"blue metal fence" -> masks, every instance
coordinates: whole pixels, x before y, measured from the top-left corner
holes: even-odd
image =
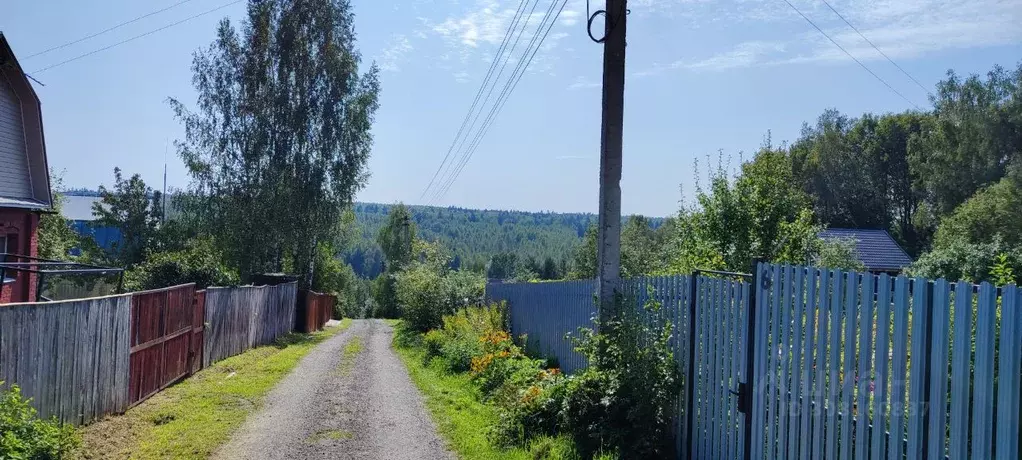
[[[1016,287],[880,275],[784,265],[759,264],[751,285],[739,277],[703,275],[625,279],[622,289],[638,308],[650,299],[662,303],[661,315],[677,327],[672,349],[684,379],[677,413],[679,456],[686,458],[827,459],[1022,458],[1019,438],[1022,401],[1022,294]],[[509,302],[513,335],[528,335],[528,343],[541,353],[557,358],[567,373],[586,366],[565,336],[581,327],[591,327],[596,311],[594,280],[568,282],[488,285],[487,297]],[[752,404],[739,408],[739,389],[746,392]],[[755,366],[752,375],[745,373],[747,363]]]

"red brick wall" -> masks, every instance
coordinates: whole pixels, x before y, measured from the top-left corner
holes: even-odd
[[[38,232],[39,214],[28,210],[9,208],[0,208],[0,235],[8,235],[8,253],[34,256],[38,256]],[[36,275],[25,272],[7,272],[4,277],[11,278],[16,278],[16,282],[11,284],[3,284],[0,290],[0,303],[19,302],[30,302],[36,300]]]

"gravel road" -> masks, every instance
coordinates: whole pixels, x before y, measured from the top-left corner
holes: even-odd
[[[411,381],[404,366],[391,348],[393,329],[381,320],[355,320],[349,329],[329,339],[310,352],[288,376],[269,393],[264,407],[250,418],[229,443],[220,449],[214,458],[229,459],[454,459],[438,436],[417,389]]]

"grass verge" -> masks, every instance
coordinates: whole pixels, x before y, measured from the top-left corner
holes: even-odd
[[[491,426],[495,426],[499,418],[498,408],[482,402],[479,391],[467,374],[453,374],[448,372],[435,360],[427,363],[424,359],[425,354],[419,343],[406,332],[400,330],[399,323],[393,346],[408,370],[412,379],[422,394],[440,433],[448,443],[449,447],[463,460],[518,459],[577,459],[571,444],[567,437],[535,439],[527,448],[503,449],[493,443],[487,435]]]
[[[301,359],[318,344],[350,326],[351,320],[345,318],[340,326],[311,334],[291,334],[280,339],[276,344],[256,348],[217,363],[156,395],[120,416],[109,417],[82,429],[83,444],[79,457],[83,459],[114,458],[152,459],[157,458],[206,458],[216,450],[244,421],[248,415],[261,406],[264,395],[295,367]]]

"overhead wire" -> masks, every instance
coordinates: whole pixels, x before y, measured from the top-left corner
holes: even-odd
[[[788,0],[782,0],[804,19],[823,35],[832,43],[864,69],[889,89],[918,110],[922,110],[921,107],[909,99],[897,90],[848,51],[821,28],[817,25],[797,8]]]
[[[931,91],[922,84],[908,72],[898,64],[884,52],[868,38],[857,28],[840,13],[826,0],[822,0],[825,5],[833,12],[847,25],[852,29],[871,46],[880,54],[924,91],[931,95]]]
[[[522,37],[528,25],[528,21],[531,17],[539,3],[539,0],[535,0],[529,13],[529,17],[522,23],[522,27],[518,30],[514,42],[509,49],[492,84],[483,99],[483,103],[479,111],[475,115],[464,137],[461,138],[455,150],[455,159],[463,151],[467,140],[476,126],[485,108],[502,76]],[[453,160],[441,176],[441,184],[445,178],[450,177],[451,171],[455,168]],[[441,187],[434,190],[434,195],[442,188]],[[527,47],[523,54],[527,53],[529,48]],[[534,42],[536,38],[533,38],[530,43]]]
[[[500,59],[503,54],[512,32],[516,27],[529,0],[521,0],[511,23],[507,29],[501,43],[469,108],[448,150],[433,176],[428,184],[420,195],[421,200],[433,185],[441,170],[443,169],[466,127],[479,102],[480,98],[488,84],[495,68]]]
[[[511,74],[505,82],[500,93],[490,109],[479,130],[473,135],[469,132],[455,154],[457,165],[445,172],[440,186],[435,189],[428,202],[433,203],[440,199],[447,191],[460,174],[469,156],[469,153],[477,143],[478,136],[487,131],[496,110],[503,100],[531,49],[532,49],[558,0],[552,0],[544,15],[517,62]],[[465,140],[471,135],[472,139],[467,150],[462,148]],[[525,26],[519,33],[519,39],[524,32]],[[496,82],[490,92],[496,87]],[[476,118],[483,113],[480,111]],[[503,63],[506,67],[507,61]]]
[[[443,197],[458,178],[479,145],[481,141],[494,122],[523,76],[549,34],[566,5],[567,0],[560,1],[560,7],[554,15],[550,14],[558,2],[554,0],[544,17],[546,23],[546,31],[542,31],[544,26],[542,22],[530,42],[530,46],[526,48],[526,54],[531,47],[531,53],[526,60],[524,54],[515,70],[512,74],[498,99],[484,121],[483,125],[476,135],[458,166],[453,176],[440,191],[433,201],[437,201]],[[539,35],[541,30],[542,34],[537,43],[535,40]],[[536,46],[531,46],[534,41]]]
[[[21,58],[21,60],[25,60],[55,51],[96,37],[107,33],[138,21],[169,10],[187,3],[194,0],[182,0],[164,8],[154,11],[145,14],[115,25],[106,29],[77,39]]]
[[[242,2],[246,0],[235,0],[228,3],[164,26],[101,48],[82,54],[46,67],[32,71],[31,74],[36,74],[67,64],[130,42],[187,22]]]

